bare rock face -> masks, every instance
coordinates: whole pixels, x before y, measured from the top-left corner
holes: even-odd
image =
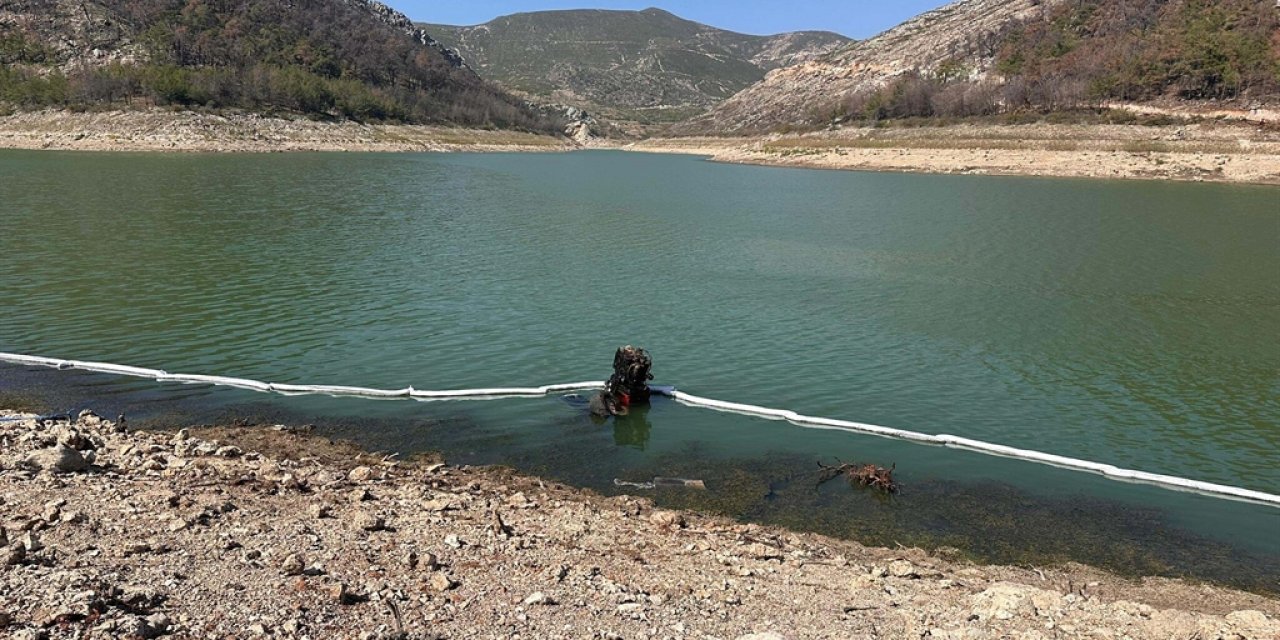
[[[26,460],[27,464],[41,470],[57,473],[70,473],[84,471],[89,467],[89,463],[80,452],[64,445],[59,444],[51,448],[42,449],[32,453]]]
[[[348,4],[366,10],[388,25],[400,30],[426,46],[433,48],[440,52],[448,63],[455,67],[462,67],[466,66],[464,61],[458,53],[442,45],[423,30],[415,25],[406,15],[377,0],[345,0]]]
[[[4,27],[8,25],[20,26],[22,32],[34,36],[48,47],[53,62],[66,69],[79,65],[97,66],[115,63],[128,64],[144,61],[147,57],[143,47],[131,41],[120,23],[103,7],[96,3],[88,3],[77,0],[11,0],[0,3],[0,35],[4,35]]]
[[[972,79],[978,79],[990,72],[997,52],[995,35],[1012,21],[1028,18],[1051,7],[1062,0],[961,0],[924,14],[873,38],[855,43],[826,56],[771,72],[766,78],[731,97],[708,114],[676,128],[676,132],[752,132],[804,121],[812,108],[854,92],[878,87],[901,75],[917,69],[927,72],[945,63],[959,64],[968,70]]]

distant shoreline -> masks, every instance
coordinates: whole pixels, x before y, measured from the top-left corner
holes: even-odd
[[[524,132],[487,130],[428,125],[369,124],[269,117],[249,114],[224,115],[158,110],[79,112],[49,110],[0,116],[0,149],[142,152],[266,153],[271,152],[559,152],[586,149],[609,149],[636,152],[703,155],[716,162],[822,169],[974,175],[1008,175],[1112,179],[1134,179],[1280,185],[1280,131],[1238,121],[1156,126],[1077,124],[973,125],[902,128],[853,128],[812,133],[741,137],[657,138],[633,142],[598,140],[582,145],[566,139]]]
[[[0,149],[57,150],[131,152],[250,152],[255,153],[325,151],[378,152],[521,151],[563,151],[577,148],[571,141],[550,136],[516,131],[473,129],[432,125],[366,124],[355,122],[325,122],[299,118],[283,118],[246,114],[218,114],[154,109],[139,111],[76,112],[55,110],[16,113],[0,117]]]
[[[857,128],[798,135],[775,135],[751,138],[669,138],[600,146],[638,152],[705,155],[715,162],[824,169],[976,175],[1005,175],[1113,179],[1133,179],[1280,185],[1280,132],[1244,123],[1210,123],[1161,126],[1104,125],[967,125],[909,128]]]

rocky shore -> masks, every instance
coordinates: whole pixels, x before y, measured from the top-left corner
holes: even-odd
[[[1164,180],[1267,184],[1280,184],[1280,130],[1271,122],[1228,120],[1165,126],[1105,125],[970,125],[900,128],[852,128],[803,134],[778,134],[761,137],[711,137],[655,138],[633,142],[599,139],[575,141],[527,133],[413,125],[367,124],[267,117],[251,114],[218,114],[154,109],[82,113],[54,110],[0,115],[0,148],[101,151],[264,152],[307,151],[407,152],[488,151],[565,151],[586,148],[703,155],[720,162],[846,170]]]
[[[1169,579],[1126,580],[1080,565],[1041,569],[976,565],[914,549],[882,549],[693,514],[656,510],[647,498],[604,497],[498,469],[456,467],[429,458],[401,461],[314,436],[304,427],[209,428],[163,432],[129,432],[127,425],[85,412],[73,421],[39,424],[29,415],[0,412],[0,636],[15,638],[917,638],[1136,638],[1269,639],[1280,637],[1280,599]]]
[[[1280,184],[1280,131],[1272,125],[1241,122],[1211,122],[1172,126],[1096,125],[969,125],[905,128],[853,128],[798,135],[777,135],[753,138],[658,138],[619,146],[632,151],[705,155],[718,162],[832,169],[982,175],[1022,175],[1059,177],[1168,180],[1236,183]]]
[[[554,151],[575,148],[568,140],[530,133],[418,125],[364,124],[353,122],[323,122],[301,118],[279,118],[248,114],[220,114],[155,109],[122,111],[82,112],[55,110],[16,113],[0,117],[0,148],[99,151],[271,152],[286,151]]]

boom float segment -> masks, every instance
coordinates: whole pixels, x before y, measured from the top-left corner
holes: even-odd
[[[1216,497],[1280,507],[1280,495],[1168,475],[1120,468],[1112,465],[970,439],[948,434],[935,435],[851,421],[802,415],[792,411],[700,397],[680,391],[674,386],[650,385],[652,393],[672,398],[681,404],[723,412],[783,421],[806,428],[837,430],[967,450],[993,456],[1015,459],[1071,470],[1093,473],[1110,479],[1196,493]],[[359,387],[271,383],[241,378],[190,374],[172,374],[161,370],[100,362],[60,359],[0,352],[0,361],[22,365],[81,370],[152,379],[163,382],[228,386],[261,392],[288,395],[322,395],[369,398],[404,398],[424,401],[462,399],[490,399],[546,396],[550,394],[604,388],[604,381],[596,381],[528,387],[447,390],[418,390],[411,387],[390,390]]]

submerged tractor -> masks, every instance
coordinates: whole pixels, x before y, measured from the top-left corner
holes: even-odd
[[[616,351],[613,363],[613,373],[605,385],[605,389],[591,399],[589,408],[593,414],[601,416],[626,415],[632,405],[648,403],[651,393],[647,383],[654,378],[651,372],[652,361],[649,355],[644,349],[627,345]]]

